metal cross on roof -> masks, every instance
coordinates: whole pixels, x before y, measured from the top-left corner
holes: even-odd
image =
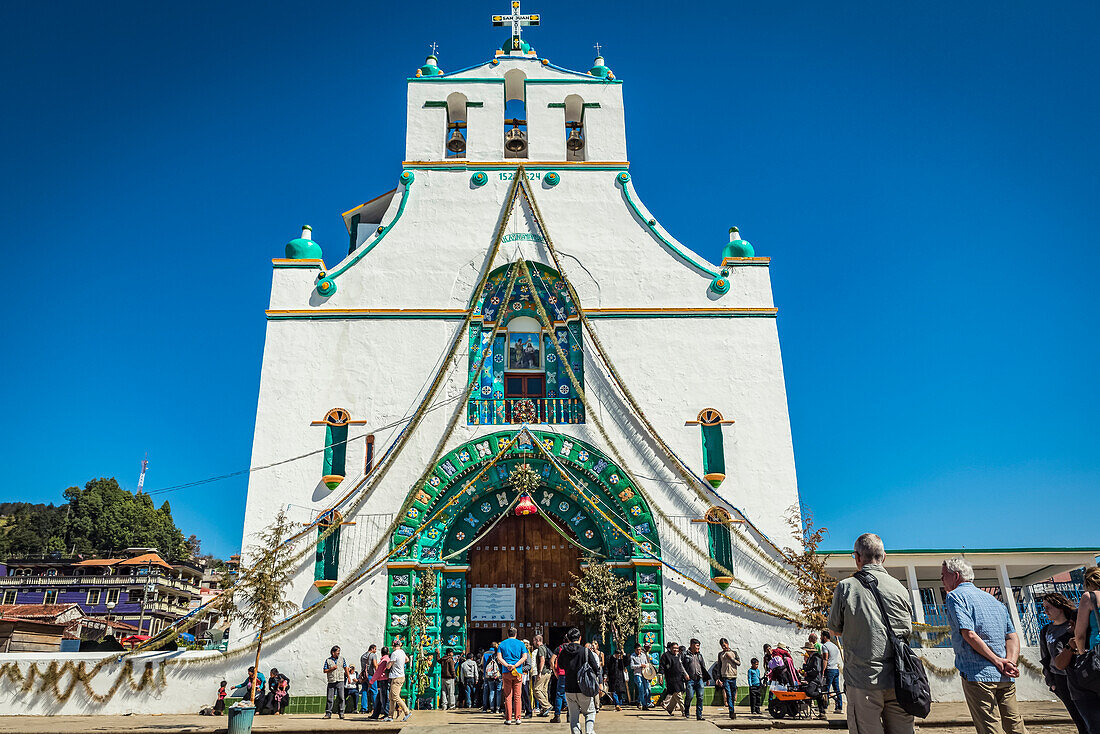
[[[540,23],[540,16],[536,14],[522,15],[520,9],[520,4],[519,0],[515,0],[511,3],[512,11],[512,15],[492,15],[492,26],[499,27],[510,25],[512,29],[513,48],[517,49],[521,46],[515,42],[521,38],[520,29],[523,26],[538,26]]]
[[[432,54],[435,55],[437,51],[437,46],[439,45],[435,42],[429,45],[432,50]]]
[[[597,42],[594,46],[597,56],[601,55],[600,54],[600,44]]]

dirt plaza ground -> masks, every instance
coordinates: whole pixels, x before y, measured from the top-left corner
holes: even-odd
[[[348,715],[344,721],[337,718],[325,720],[316,714],[256,717],[253,731],[286,734],[324,732],[403,732],[410,734],[480,732],[504,726],[501,717],[472,710],[449,711],[416,711],[408,722],[387,723],[368,721],[365,715]],[[192,715],[130,715],[126,716],[0,716],[0,734],[164,734],[168,733],[213,734],[226,731],[227,718]],[[713,732],[719,729],[798,729],[806,734],[823,734],[830,730],[847,729],[843,715],[829,714],[829,722],[813,720],[776,720],[766,715],[739,714],[737,720],[730,720],[722,708],[710,706],[704,708],[704,721],[669,716],[662,711],[644,712],[631,708],[618,712],[606,706],[597,717],[596,731],[611,734],[627,734],[673,732]],[[1022,705],[1029,729],[1037,734],[1077,734],[1062,705],[1055,702],[1029,702]],[[970,734],[974,732],[965,705],[960,703],[935,704],[931,717],[918,723],[918,729],[940,734]],[[567,723],[550,724],[548,717],[525,720],[520,730],[535,734],[568,734]]]

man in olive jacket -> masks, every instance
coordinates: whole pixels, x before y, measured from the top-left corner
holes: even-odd
[[[834,635],[844,635],[845,694],[849,700],[847,714],[849,731],[861,734],[914,734],[914,717],[904,711],[897,702],[894,687],[894,662],[889,650],[885,623],[873,593],[853,576],[840,581],[835,589],[827,625]],[[911,634],[911,607],[908,593],[902,584],[887,573],[883,565],[886,556],[881,538],[873,533],[865,533],[855,540],[853,555],[858,569],[866,571],[874,576],[894,633],[906,638]]]

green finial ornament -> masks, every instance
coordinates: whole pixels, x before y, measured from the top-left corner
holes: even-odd
[[[746,240],[741,240],[738,228],[735,226],[730,228],[730,242],[723,248],[722,258],[751,258],[755,256],[754,249],[752,245]]]
[[[308,225],[303,225],[301,236],[286,243],[285,248],[285,255],[286,259],[322,259],[322,251],[320,246],[311,239],[312,233],[312,228]]]

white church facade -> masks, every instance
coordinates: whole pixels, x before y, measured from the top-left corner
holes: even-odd
[[[340,643],[348,655],[399,638],[417,651],[480,649],[514,623],[528,639],[540,631],[553,643],[572,625],[568,592],[583,562],[602,561],[633,583],[643,612],[636,638],[659,652],[666,641],[699,637],[709,649],[724,635],[748,650],[794,636],[798,605],[779,546],[791,544],[784,514],[799,501],[768,257],[758,257],[733,229],[721,263],[712,263],[675,238],[643,204],[632,181],[627,157],[623,84],[599,57],[588,72],[565,69],[536,54],[517,28],[487,62],[446,74],[432,55],[408,81],[406,154],[394,188],[345,213],[349,246],[312,242],[308,228],[275,260],[251,466],[322,448],[314,457],[252,474],[248,490],[244,546],[283,509],[296,523],[315,524],[319,550],[302,562],[288,597],[310,617],[294,628],[294,649],[320,651]],[[430,569],[439,587],[424,632],[411,629],[417,584]],[[517,485],[514,472],[526,464],[537,474],[537,485]],[[311,661],[300,674],[318,678]]]

